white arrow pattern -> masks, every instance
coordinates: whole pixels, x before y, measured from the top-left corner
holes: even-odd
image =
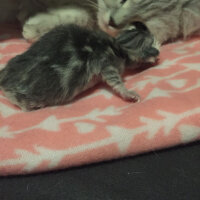
[[[161,62],[156,66],[133,76],[129,75],[125,79],[127,87],[131,88],[139,92],[142,97],[142,101],[138,103],[125,102],[105,89],[98,87],[88,95],[81,98],[76,102],[60,107],[56,107],[48,108],[30,113],[25,113],[10,105],[4,95],[0,93],[0,174],[29,173],[61,168],[90,162],[94,162],[128,155],[138,153],[135,146],[138,138],[141,141],[141,150],[143,145],[147,145],[149,150],[160,148],[164,142],[166,146],[171,146],[180,143],[186,143],[200,139],[200,103],[199,99],[200,95],[200,42],[197,38],[190,41],[180,42],[164,46],[161,53]],[[22,39],[7,40],[12,35],[11,33],[0,35],[2,41],[0,45],[0,70],[4,67],[6,60],[21,52],[20,51],[12,52],[7,51],[11,45],[27,47],[29,45]],[[145,143],[146,144],[142,144],[143,139]]]

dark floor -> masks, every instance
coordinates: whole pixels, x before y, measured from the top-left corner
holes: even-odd
[[[49,173],[39,175],[35,175],[16,177],[0,177],[0,200],[200,200],[200,142],[197,142],[190,145],[147,154],[121,160],[76,168],[68,170]]]

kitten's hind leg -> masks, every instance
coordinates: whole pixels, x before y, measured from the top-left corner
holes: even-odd
[[[18,102],[16,103],[15,101],[15,105],[16,105],[22,109],[22,111],[27,112],[28,112],[44,108],[46,106],[42,105],[32,102],[20,101],[22,102]]]
[[[111,87],[112,87],[115,92],[121,97],[125,100],[136,102],[138,102],[140,101],[140,97],[139,96],[136,92],[132,91],[130,91],[125,87],[121,77],[118,71],[115,67],[107,67],[109,68],[105,68],[102,72],[102,77],[105,82]]]
[[[45,105],[40,103],[40,104],[35,102],[31,100],[27,100],[24,95],[19,94],[14,92],[11,92],[3,90],[4,95],[9,99],[9,101],[20,108],[25,112],[36,110],[42,108],[46,107],[45,106]]]

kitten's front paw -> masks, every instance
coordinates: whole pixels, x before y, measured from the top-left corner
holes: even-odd
[[[136,102],[140,102],[140,97],[136,92],[127,90],[122,96],[125,100],[130,101]]]

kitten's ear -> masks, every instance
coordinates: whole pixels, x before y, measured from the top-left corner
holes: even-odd
[[[122,45],[126,46],[126,45],[130,46],[130,43],[133,41],[137,34],[138,33],[131,30],[126,30],[128,31],[123,31],[122,33],[118,35],[116,39],[117,39],[118,42]]]
[[[142,32],[137,30],[133,30],[131,31],[127,31],[119,36],[118,39],[117,39],[121,46],[125,47],[123,48],[131,49],[135,49],[139,50],[140,48],[142,51],[143,46],[144,47],[147,36]]]

